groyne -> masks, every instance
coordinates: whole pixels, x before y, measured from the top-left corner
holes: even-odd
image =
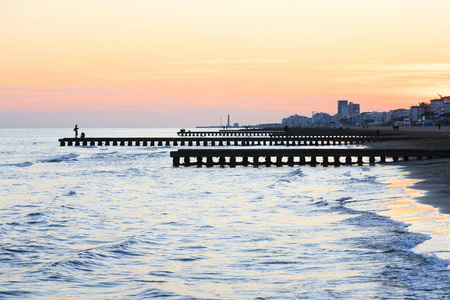
[[[360,144],[390,140],[393,138],[387,137],[357,135],[336,136],[328,135],[313,135],[315,136],[279,137],[269,137],[265,136],[247,137],[219,137],[215,136],[189,137],[116,137],[112,138],[106,137],[78,138],[65,138],[59,139],[60,146],[145,146],[149,147],[158,146],[171,146],[175,147],[182,146],[321,146],[344,145]]]
[[[366,163],[373,164],[377,162],[385,163],[389,160],[395,162],[400,160],[407,161],[411,159],[419,160],[437,158],[446,158],[450,157],[450,150],[384,149],[222,149],[210,149],[206,150],[192,149],[180,149],[169,153],[173,160],[173,166],[177,167],[182,166],[190,166],[194,165],[211,167],[217,165],[234,167],[238,165],[248,166],[249,165],[257,166],[262,165],[270,166],[318,165],[316,164],[329,165],[354,164],[362,164]]]

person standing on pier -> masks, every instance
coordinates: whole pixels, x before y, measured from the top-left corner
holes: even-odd
[[[78,129],[79,129],[77,125],[74,126],[76,127],[72,130],[75,132],[75,138],[79,137],[78,136]]]

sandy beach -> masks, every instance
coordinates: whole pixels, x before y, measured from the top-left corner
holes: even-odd
[[[441,213],[450,214],[450,159],[434,159],[430,160],[399,162],[399,163],[409,175],[407,175],[411,178],[422,180],[414,185],[413,188],[426,191],[423,197],[416,199],[421,203],[430,205],[437,208]],[[402,128],[393,131],[392,127],[385,127],[371,128],[370,130],[379,130],[382,136],[387,135],[394,135],[400,138],[408,138],[389,141],[385,141],[367,144],[369,147],[374,149],[389,148],[428,149],[445,149],[450,151],[450,126],[442,126],[440,130],[435,126],[431,127],[413,127],[409,129]]]

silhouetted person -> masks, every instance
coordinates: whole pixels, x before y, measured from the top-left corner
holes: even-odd
[[[284,128],[286,139],[288,137],[289,133],[289,127],[286,125]]]
[[[376,136],[380,136],[380,132],[377,128],[376,132]]]
[[[83,138],[81,139],[85,138],[85,134],[83,131],[80,136],[80,138]]]
[[[74,126],[76,127],[72,130],[75,132],[75,138],[79,137],[78,136],[78,129],[79,129],[77,125]]]

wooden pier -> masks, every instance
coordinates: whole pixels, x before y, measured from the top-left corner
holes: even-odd
[[[255,129],[247,130],[241,129],[239,130],[229,130],[207,131],[193,131],[187,130],[189,131],[180,130],[180,131],[176,133],[180,136],[198,137],[199,136],[268,136],[273,133],[278,133],[283,131],[277,130],[261,130]]]
[[[324,146],[343,145],[362,144],[368,142],[372,142],[390,140],[391,138],[378,137],[374,136],[313,136],[291,137],[287,138],[279,137],[267,137],[263,136],[257,137],[174,137],[129,137],[125,138],[121,137],[111,138],[106,137],[80,138],[65,138],[59,139],[60,146],[152,146],[171,146],[175,147],[180,146]]]
[[[274,130],[252,129],[244,130],[246,129],[241,129],[237,130],[229,130],[207,131],[189,131],[181,130],[176,133],[180,136],[194,137],[207,136],[264,136],[281,137],[285,137],[286,133],[282,130]],[[336,137],[372,137],[377,135],[374,131],[366,131],[344,130],[331,130],[309,129],[305,129],[303,130],[290,130],[288,134],[289,137],[319,137],[323,136]]]
[[[400,160],[407,161],[411,159],[422,160],[420,159],[445,158],[450,158],[450,150],[423,150],[401,149],[207,149],[179,149],[181,150],[169,152],[173,160],[173,166],[177,167],[182,166],[204,166],[211,167],[215,165],[235,167],[239,165],[246,166],[250,165],[257,166],[277,166],[312,165],[316,165],[320,164],[325,166],[330,165],[373,164],[377,162],[384,163],[389,161],[396,162]]]

